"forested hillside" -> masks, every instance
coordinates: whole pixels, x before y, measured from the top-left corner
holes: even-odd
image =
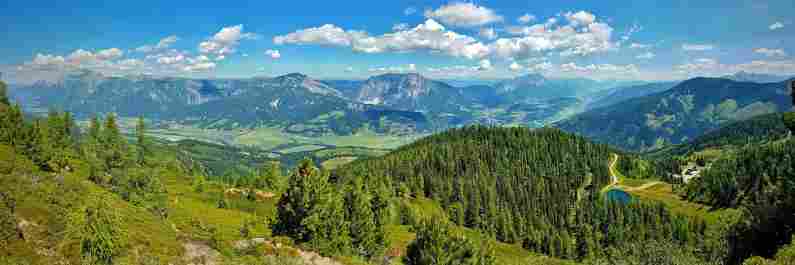
[[[778,248],[790,243],[795,232],[795,224],[792,217],[795,212],[795,146],[795,140],[790,138],[770,143],[749,145],[737,151],[726,153],[703,172],[701,176],[687,186],[686,195],[688,199],[717,207],[739,208],[744,210],[742,220],[734,225],[727,236],[730,247],[729,259],[730,264],[738,264],[748,257],[755,255],[770,258],[774,256]]]
[[[745,120],[759,115],[787,111],[791,106],[786,82],[764,83],[738,82],[727,79],[711,78],[694,78],[680,83],[670,90],[639,98],[631,99],[615,105],[588,111],[556,124],[557,127],[569,132],[580,134],[596,141],[632,150],[649,151],[663,147],[668,144],[684,143],[697,137],[708,131],[715,129],[732,122]]]
[[[747,120],[735,122],[709,132],[686,143],[670,146],[657,150],[648,154],[649,156],[659,158],[686,155],[686,154],[710,149],[724,149],[734,147],[741,147],[748,144],[760,143],[783,138],[788,135],[789,130],[783,121],[784,114],[780,113],[772,113],[774,114],[761,115]]]
[[[683,246],[700,246],[705,232],[704,222],[673,215],[661,205],[636,202],[604,201],[599,190],[611,180],[608,170],[608,160],[616,151],[605,145],[594,144],[582,138],[553,129],[467,127],[462,129],[455,129],[420,140],[383,157],[355,162],[336,171],[335,175],[343,180],[366,176],[372,181],[391,181],[401,196],[428,197],[441,204],[454,223],[477,229],[504,242],[521,243],[525,248],[557,257],[581,259],[606,255],[608,249],[632,242],[652,240],[672,241]]]

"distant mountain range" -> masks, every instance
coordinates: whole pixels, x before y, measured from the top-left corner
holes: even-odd
[[[657,82],[655,83],[651,83],[639,85],[635,85],[624,87],[620,87],[609,90],[605,95],[599,95],[596,100],[588,104],[587,109],[594,109],[608,106],[630,99],[640,97],[664,91],[676,86],[677,82]]]
[[[470,124],[541,126],[551,119],[558,119],[562,111],[570,113],[586,100],[582,99],[595,91],[602,91],[619,82],[602,82],[585,79],[548,79],[539,75],[529,75],[499,82],[493,86],[480,84],[465,86],[453,86],[441,81],[429,79],[415,73],[378,75],[365,80],[316,80],[298,72],[273,78],[261,77],[242,79],[209,79],[163,78],[145,76],[109,77],[90,71],[71,73],[55,83],[40,82],[26,87],[15,88],[11,94],[16,98],[40,109],[54,108],[74,112],[78,117],[113,112],[123,116],[144,116],[151,119],[175,121],[210,128],[250,128],[263,126],[284,128],[290,132],[312,135],[328,134],[349,134],[365,126],[382,132],[397,131],[405,133],[433,131]]]
[[[723,76],[722,78],[728,79],[740,82],[770,83],[781,82],[785,81],[793,77],[791,76],[782,76],[766,74],[745,72],[746,71],[741,71],[734,74],[730,75]]]
[[[730,122],[745,120],[758,115],[786,111],[791,107],[788,89],[785,82],[769,83],[740,82],[721,78],[695,78],[682,82],[668,90],[642,97],[627,100],[608,106],[591,110],[574,116],[555,125],[561,129],[588,137],[601,142],[633,150],[652,150],[668,144],[677,144],[687,141]]]
[[[672,89],[674,82],[646,83],[634,81],[598,81],[587,79],[552,79],[533,74],[496,82],[492,85],[477,84],[466,86],[455,86],[414,73],[377,75],[364,80],[319,80],[297,73],[271,78],[217,79],[160,78],[146,76],[110,77],[85,71],[66,76],[63,80],[53,83],[40,82],[26,87],[14,86],[11,91],[13,97],[41,110],[52,108],[72,111],[77,117],[114,112],[122,116],[142,116],[156,120],[173,121],[206,128],[236,129],[241,128],[274,127],[310,136],[330,134],[347,135],[367,126],[377,132],[406,133],[431,132],[470,124],[542,126],[571,116],[586,110],[590,111],[558,124],[563,128],[612,143],[608,138],[623,137],[631,140],[621,146],[636,149],[647,149],[666,142],[677,143],[727,121],[740,120],[757,114],[779,111],[783,106],[783,92],[779,99],[774,84],[761,84],[720,79],[694,79],[683,82]],[[761,75],[739,73],[734,76],[751,76],[757,78]]]

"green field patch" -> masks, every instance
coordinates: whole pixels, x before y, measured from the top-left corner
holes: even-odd
[[[288,153],[309,152],[314,151],[326,148],[325,146],[308,144],[310,145],[302,145],[291,147],[285,149],[277,150],[277,152],[290,154]]]
[[[322,159],[328,159],[336,157],[345,156],[353,156],[372,157],[385,155],[390,150],[382,149],[375,149],[359,147],[338,147],[334,148],[329,148],[317,151],[314,154],[317,158]]]
[[[708,206],[687,201],[674,192],[672,185],[667,183],[659,183],[646,189],[627,191],[631,194],[643,200],[658,202],[662,203],[668,207],[672,212],[685,215],[690,217],[701,218],[709,224],[713,224],[717,223],[719,216],[724,212],[733,210],[715,210]]]
[[[329,120],[330,119],[336,119],[341,118],[345,116],[345,112],[341,111],[334,111],[332,112],[323,114],[316,117],[309,121],[309,123],[323,123]]]
[[[358,159],[358,157],[352,156],[341,156],[343,157],[338,157],[327,160],[321,163],[321,166],[326,169],[330,170],[335,169],[341,166],[349,163],[354,161]]]
[[[263,127],[248,131],[235,137],[234,142],[237,144],[248,146],[255,146],[266,150],[270,150],[284,144],[287,144],[291,142],[291,138],[289,134],[283,132],[280,128],[270,127]]]

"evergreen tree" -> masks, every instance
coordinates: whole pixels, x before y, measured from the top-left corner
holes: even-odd
[[[277,205],[277,216],[276,221],[273,225],[273,232],[277,235],[284,235],[289,236],[301,242],[305,242],[309,240],[309,236],[304,225],[304,221],[309,215],[312,210],[317,207],[323,194],[328,192],[328,176],[314,166],[311,160],[305,159],[300,164],[293,172],[290,177],[288,187],[280,199]]]
[[[102,127],[101,122],[99,117],[95,115],[95,116],[91,118],[88,132],[88,136],[94,139],[99,143],[103,142],[102,141],[101,132],[102,134],[101,125]]]
[[[488,245],[479,247],[470,240],[458,233],[454,232],[450,226],[442,221],[433,219],[423,221],[421,225],[416,228],[417,231],[415,240],[411,242],[407,248],[407,252],[403,260],[404,264],[409,265],[487,265],[495,264],[495,259],[493,255],[493,251]]]
[[[85,203],[69,214],[66,230],[66,238],[78,243],[84,262],[91,264],[113,264],[114,260],[126,247],[128,240],[126,231],[122,226],[122,220],[116,209],[109,204],[110,199],[103,193],[91,194]]]
[[[0,104],[7,105],[11,105],[10,102],[9,98],[7,94],[7,86],[4,82],[0,81]]]
[[[345,200],[347,211],[347,215],[350,222],[350,232],[353,249],[357,255],[368,257],[372,257],[384,248],[383,242],[384,226],[378,227],[376,223],[376,218],[373,212],[372,199],[370,195],[365,189],[362,178],[358,178],[351,183],[347,185]]]
[[[125,168],[127,164],[129,155],[126,141],[121,134],[121,133],[116,121],[116,116],[113,114],[109,114],[106,118],[104,127],[102,131],[102,142],[105,163],[105,167],[109,170]]]
[[[337,190],[327,190],[318,194],[315,207],[310,208],[306,219],[302,220],[301,224],[305,232],[303,235],[304,240],[313,248],[317,250],[321,253],[328,256],[343,254],[347,254],[351,248],[351,242],[349,224],[350,223],[346,217],[346,211],[342,195]]]
[[[284,185],[284,180],[282,179],[280,163],[276,161],[270,161],[264,163],[261,167],[255,179],[254,188],[259,189],[265,189],[273,191],[278,191],[282,189]]]
[[[52,144],[51,130],[46,121],[38,120],[34,123],[33,130],[33,138],[29,148],[27,148],[28,154],[39,167],[45,169],[50,169],[50,161],[53,157],[55,151],[53,143]]]
[[[26,137],[30,137],[30,135],[25,132],[25,126],[21,109],[19,105],[10,106],[8,105],[0,104],[0,143],[6,144],[10,146],[13,146],[18,148],[25,144]]]
[[[136,136],[137,158],[136,160],[139,165],[145,165],[146,159],[150,154],[150,145],[147,138],[146,133],[146,126],[143,117],[139,117],[137,121],[136,128]]]

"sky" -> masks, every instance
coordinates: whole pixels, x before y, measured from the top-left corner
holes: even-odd
[[[90,70],[109,75],[146,75],[206,78],[242,78],[256,76],[276,76],[297,71],[319,79],[359,79],[390,72],[418,72],[431,78],[472,80],[508,78],[536,72],[550,77],[643,80],[670,80],[701,76],[718,76],[741,71],[795,76],[795,0],[755,1],[746,0],[656,1],[495,1],[194,1],[79,1],[49,1],[27,0],[0,2],[0,23],[6,25],[0,44],[0,68],[6,80],[20,83],[51,79],[73,71]]]

